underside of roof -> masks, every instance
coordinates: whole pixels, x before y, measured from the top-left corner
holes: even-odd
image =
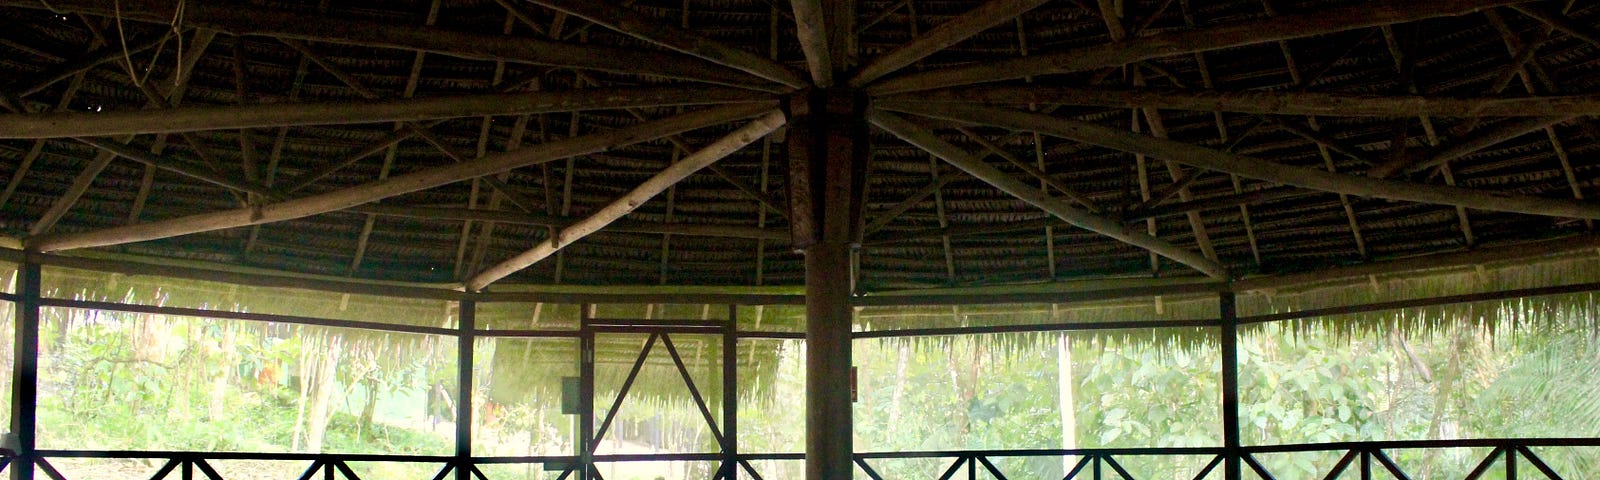
[[[1573,1],[1145,0],[858,0],[845,30],[856,46],[840,78],[819,79],[808,0],[446,0],[368,1],[0,0],[0,65],[8,72],[0,116],[0,232],[44,252],[79,248],[365,279],[455,284],[545,242],[557,250],[503,281],[517,284],[779,286],[804,283],[803,259],[791,243],[787,130],[742,138],[797,91],[829,81],[871,100],[871,148],[853,275],[857,292],[1115,278],[1232,277],[1295,273],[1565,237],[1590,243],[1599,192],[1600,4]],[[639,202],[632,196],[676,164],[715,161]],[[607,205],[630,208],[590,236],[570,232],[609,217]]]

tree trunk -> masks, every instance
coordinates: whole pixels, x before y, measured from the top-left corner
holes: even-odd
[[[1074,395],[1075,385],[1074,374],[1071,356],[1071,340],[1069,335],[1063,331],[1057,339],[1057,362],[1059,393],[1058,402],[1061,424],[1062,449],[1077,449],[1076,436],[1076,418]],[[1063,474],[1075,464],[1074,458],[1062,458]]]
[[[323,355],[319,357],[311,404],[309,408],[307,427],[307,450],[311,452],[321,452],[326,429],[333,412],[331,394],[335,389],[335,372],[342,353],[342,336],[330,335],[327,342],[328,346]]]
[[[886,437],[884,442],[891,442],[895,434],[894,426],[899,424],[902,404],[905,388],[906,372],[909,361],[909,344],[903,343],[899,345],[894,388],[891,399],[888,422],[889,428],[884,429]]]
[[[211,389],[209,393],[208,412],[208,418],[213,422],[224,420],[226,416],[226,392],[237,363],[235,358],[236,330],[235,326],[227,323],[223,328],[223,334],[219,348],[220,365],[216,374],[213,378]]]
[[[300,451],[300,442],[305,431],[304,424],[307,408],[307,403],[310,385],[310,375],[312,371],[312,358],[311,353],[319,343],[316,337],[307,336],[303,328],[297,328],[297,333],[301,339],[301,348],[298,366],[298,386],[299,392],[293,433],[291,437],[291,451]]]
[[[376,375],[367,377],[364,383],[366,387],[367,393],[366,397],[358,425],[357,439],[374,439],[377,437],[372,432],[375,414],[375,410],[380,386]]]

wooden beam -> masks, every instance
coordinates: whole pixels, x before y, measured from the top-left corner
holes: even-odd
[[[611,131],[531,146],[515,151],[483,157],[471,162],[455,164],[407,174],[328,193],[247,208],[188,216],[167,220],[80,233],[31,237],[24,243],[30,250],[49,251],[115,245],[299,218],[347,208],[394,196],[546,162],[578,156],[660,138],[664,136],[763,114],[775,106],[775,102],[768,104],[732,105],[701,110]]]
[[[1531,117],[1510,121],[1497,125],[1485,132],[1478,132],[1473,136],[1455,144],[1442,146],[1414,155],[1405,155],[1377,165],[1366,173],[1373,178],[1386,178],[1399,173],[1410,173],[1438,166],[1497,144],[1540,131],[1547,127],[1576,118],[1576,116],[1542,116]]]
[[[1267,290],[1379,275],[1410,273],[1465,266],[1484,265],[1502,262],[1522,262],[1571,253],[1588,252],[1600,247],[1600,235],[1584,234],[1522,243],[1508,244],[1462,251],[1383,260],[1354,265],[1304,272],[1246,278],[1233,282],[1231,286],[1234,291]]]
[[[93,182],[117,155],[109,152],[102,152],[93,159],[86,163],[65,192],[55,200],[43,215],[29,229],[29,235],[39,235],[49,231],[71,208],[91,186]],[[131,140],[131,137],[125,137],[120,140]]]
[[[182,20],[185,25],[212,29],[238,36],[255,35],[363,46],[415,50],[469,59],[513,62],[586,69],[699,81],[727,85],[766,88],[747,75],[693,58],[638,49],[562,43],[533,38],[469,33],[430,27],[403,26],[381,21],[333,17],[249,6],[238,2],[220,1],[184,4]],[[97,0],[70,0],[52,1],[49,6],[23,0],[0,0],[0,7],[47,8],[57,11],[119,18],[123,20],[171,24],[177,4],[161,0],[121,0],[118,5]]]
[[[1226,279],[1228,275],[1224,266],[1199,254],[1182,249],[1156,237],[1127,230],[1120,222],[1100,217],[1074,207],[1018,180],[985,163],[959,148],[942,140],[932,132],[902,118],[879,110],[874,110],[869,115],[869,121],[880,128],[947,161],[958,168],[1026,202],[1042,209],[1074,225],[1153,252],[1192,267],[1213,278]]]
[[[1600,115],[1600,95],[1541,96],[1527,97],[1451,97],[1400,95],[1362,95],[1292,91],[1240,91],[1137,89],[1034,86],[968,86],[887,96],[882,102],[963,103],[994,105],[1022,105],[1033,104],[1095,106],[1114,108],[1147,108],[1215,112],[1231,112],[1264,115],[1306,115],[1340,117],[1379,117],[1402,118],[1423,115],[1442,117],[1541,117],[1559,114],[1591,116]]]
[[[784,113],[774,111],[767,114],[668,167],[618,199],[603,207],[587,218],[563,228],[559,232],[528,250],[480,272],[465,282],[469,291],[480,291],[490,284],[554,254],[566,246],[613,223],[645,203],[651,198],[704,167],[730,155],[749,144],[760,139],[785,124]]]
[[[936,27],[917,38],[877,57],[862,67],[849,82],[852,87],[860,87],[976,35],[988,29],[1012,19],[1047,2],[1049,0],[989,0],[982,5]]]
[[[1078,192],[1062,181],[1050,175],[1040,167],[1033,165],[1006,151],[1004,147],[966,128],[957,128],[960,132],[994,154],[1006,160],[1030,175],[1041,181],[1041,183],[1055,189],[1070,199],[1085,207],[1090,213],[1098,213],[1102,210],[1086,195]]]
[[[1517,3],[1525,0],[1437,0],[1425,2],[1384,2],[1377,5],[1366,3],[1297,14],[1280,16],[1209,28],[1188,29],[1136,38],[1121,42],[1055,53],[984,62],[886,79],[870,85],[868,91],[875,94],[886,94],[1015,79],[1038,75],[1082,71],[1121,66],[1141,60],[1308,37],[1356,29],[1465,14],[1497,6]]]
[[[834,80],[834,60],[831,52],[824,6],[822,0],[790,0],[796,24],[796,35],[807,62],[812,81],[818,87],[832,87]]]
[[[794,88],[804,87],[809,83],[787,67],[758,54],[730,46],[689,30],[666,24],[628,8],[617,5],[608,0],[528,0],[533,3],[583,18],[596,24],[718,64],[729,67]],[[497,0],[508,9],[515,7],[510,0]]]
[[[171,30],[131,41],[125,46],[121,44],[100,47],[76,60],[56,66],[38,74],[24,78],[15,79],[4,90],[20,98],[37,93],[64,79],[70,78],[107,62],[124,59],[126,55],[141,53],[169,40]]]
[[[522,115],[583,110],[756,102],[767,100],[771,96],[758,92],[726,87],[704,86],[674,87],[625,87],[554,92],[505,93],[353,102],[298,103],[187,107],[156,110],[148,109],[86,113],[80,112],[0,115],[0,138],[50,138],[162,133],[306,125],[331,125],[430,120],[495,115]]]
[[[561,228],[566,228],[574,223],[572,219],[535,212],[529,213],[494,210],[368,204],[347,209],[352,212],[392,217],[425,220],[492,222],[499,224],[514,224]],[[788,232],[784,230],[732,225],[665,223],[619,220],[607,226],[607,230],[630,233],[656,234],[788,241]]]
[[[1496,192],[1352,176],[1281,164],[1163,139],[1121,132],[1091,123],[1045,115],[996,108],[961,106],[926,106],[896,105],[895,110],[938,118],[1024,130],[1030,130],[1094,145],[1171,160],[1201,168],[1237,174],[1245,177],[1328,192],[1431,204],[1459,206],[1491,211],[1600,220],[1600,204],[1514,195]]]
[[[1561,13],[1551,10],[1540,5],[1511,5],[1512,9],[1546,24],[1571,36],[1596,46],[1600,46],[1600,29],[1580,23]]]

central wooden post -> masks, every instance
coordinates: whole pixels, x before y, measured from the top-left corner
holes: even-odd
[[[868,146],[864,97],[854,92],[834,90],[810,90],[792,96],[789,102],[789,189],[793,244],[805,254],[807,311],[806,348],[807,383],[806,390],[806,479],[813,480],[853,478],[851,347],[852,321],[850,259],[851,244],[860,228],[860,208]]]

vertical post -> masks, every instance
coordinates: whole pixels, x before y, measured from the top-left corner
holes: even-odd
[[[1505,478],[1508,480],[1518,480],[1517,451],[1514,447],[1507,447],[1505,450]]]
[[[727,473],[724,480],[736,480],[738,476],[738,439],[737,435],[738,383],[737,371],[738,347],[738,328],[737,305],[729,305],[728,321],[724,328],[723,337],[722,373],[723,377],[723,409],[724,463]]]
[[[578,480],[590,480],[593,466],[593,454],[595,379],[595,356],[596,342],[595,333],[591,326],[591,306],[583,303],[580,307],[580,370],[579,391],[578,464],[575,468]]]
[[[455,432],[456,438],[455,458],[456,462],[455,474],[456,480],[472,480],[472,434],[473,404],[472,399],[474,370],[475,322],[475,300],[461,300],[458,306],[458,371]]]
[[[10,465],[13,480],[33,480],[36,439],[37,379],[38,368],[39,317],[41,266],[30,259],[20,264],[14,338],[13,389],[12,421],[11,430],[15,436],[17,457]]]
[[[1240,436],[1238,362],[1238,318],[1235,292],[1221,292],[1219,300],[1221,327],[1222,381],[1222,408],[1225,457],[1225,480],[1240,480],[1242,476],[1242,450]]]
[[[859,229],[860,207],[869,142],[865,118],[866,98],[856,92],[811,90],[791,95],[788,105],[790,115],[789,154],[791,170],[789,181],[793,245],[804,252],[806,291],[806,479],[813,480],[853,478],[851,380],[853,310],[851,304],[850,254],[855,231]]]

